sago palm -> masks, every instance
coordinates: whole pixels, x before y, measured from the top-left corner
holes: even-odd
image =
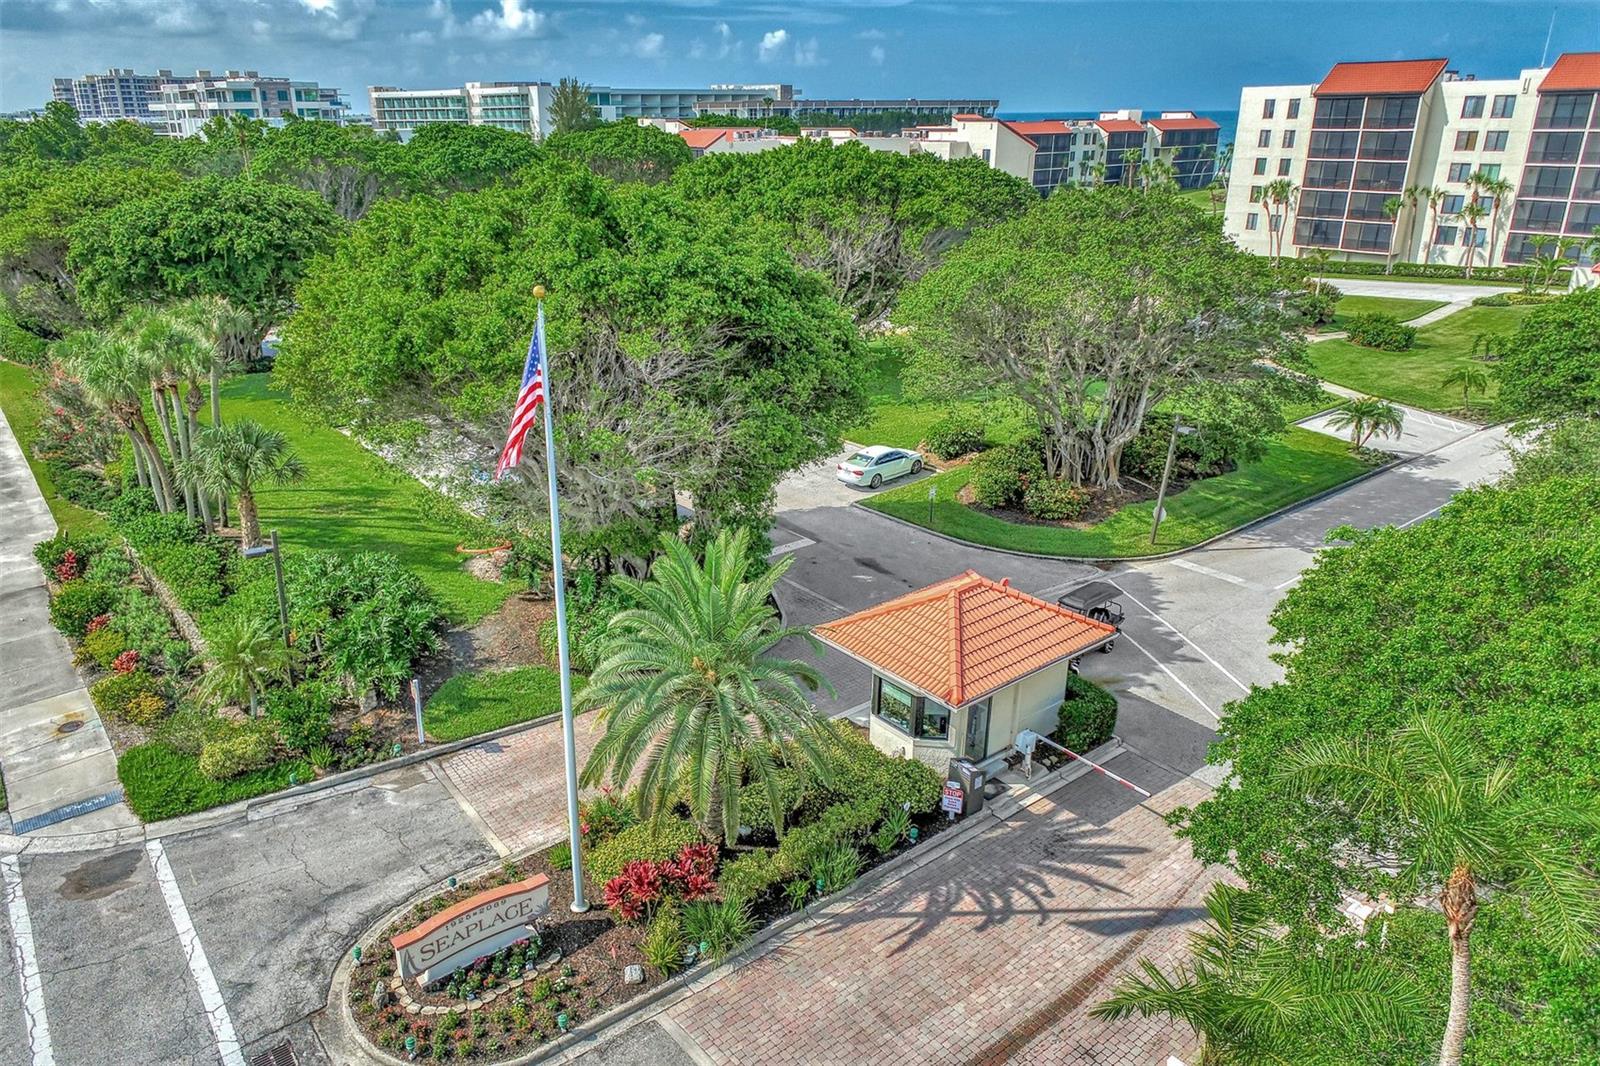
[[[1139,959],[1138,972],[1120,977],[1110,997],[1090,1011],[1096,1017],[1117,1021],[1131,1016],[1171,1018],[1188,1024],[1202,1040],[1202,1065],[1306,1062],[1314,1033],[1331,1023],[1346,1031],[1380,1033],[1396,1028],[1424,1005],[1420,991],[1413,983],[1384,969],[1336,963],[1290,946],[1274,933],[1263,899],[1245,890],[1220,881],[1211,888],[1205,900],[1208,921],[1188,937],[1189,957],[1168,974],[1147,959]]]
[[[1442,1066],[1460,1063],[1468,1027],[1471,963],[1470,940],[1479,903],[1478,884],[1492,883],[1496,895],[1518,897],[1526,906],[1541,937],[1567,961],[1592,950],[1600,933],[1600,881],[1584,867],[1575,842],[1600,828],[1600,802],[1593,794],[1564,796],[1521,790],[1511,761],[1490,762],[1456,719],[1439,712],[1418,717],[1386,738],[1321,738],[1287,754],[1280,772],[1286,784],[1350,821],[1364,849],[1398,865],[1391,894],[1403,898],[1433,895],[1445,915],[1451,955],[1450,1008],[1439,1059]]]
[[[271,682],[288,677],[289,653],[276,626],[261,618],[237,617],[222,625],[208,643],[213,664],[200,683],[198,692],[206,698],[242,701],[248,705],[252,717],[257,713],[258,696]]]
[[[1345,401],[1330,418],[1328,424],[1330,428],[1338,430],[1349,429],[1352,446],[1363,448],[1374,435],[1398,437],[1403,429],[1404,414],[1398,406],[1376,397],[1365,396]]]
[[[701,825],[734,843],[740,822],[740,788],[746,777],[764,788],[774,826],[783,825],[775,771],[781,757],[804,762],[828,779],[828,757],[822,723],[803,692],[828,686],[812,666],[774,654],[773,648],[788,637],[808,635],[803,627],[784,626],[767,600],[791,559],[753,576],[748,531],[721,532],[705,548],[703,562],[675,536],[665,533],[648,579],[612,578],[630,605],[611,619],[598,664],[579,700],[585,708],[596,708],[605,732],[592,751],[581,777],[586,786],[609,780],[620,785],[637,776],[639,813],[647,817],[684,798]]]
[[[244,547],[255,547],[261,542],[259,519],[254,493],[257,486],[288,483],[300,480],[304,475],[304,467],[282,433],[267,429],[250,420],[240,420],[205,429],[195,441],[193,458],[179,465],[179,477],[186,484],[208,493],[237,497]]]

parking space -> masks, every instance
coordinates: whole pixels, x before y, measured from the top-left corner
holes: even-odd
[[[781,481],[777,487],[777,511],[780,516],[789,511],[806,510],[822,507],[846,507],[872,493],[898,487],[931,476],[933,471],[926,469],[917,474],[903,476],[887,483],[879,491],[844,483],[837,479],[838,465],[855,453],[856,449],[851,448],[820,462],[804,468]]]
[[[1403,415],[1402,431],[1399,436],[1376,435],[1367,443],[1370,447],[1407,457],[1425,454],[1446,446],[1479,430],[1479,426],[1429,411],[1399,405]],[[1330,424],[1337,415],[1332,413],[1322,413],[1296,423],[1306,429],[1349,440],[1350,428],[1336,428]]]

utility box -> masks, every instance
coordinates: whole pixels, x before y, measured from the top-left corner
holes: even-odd
[[[946,788],[955,787],[960,789],[962,798],[961,807],[958,813],[964,816],[980,812],[984,805],[984,787],[987,781],[987,772],[971,759],[957,758],[949,761],[946,777]]]

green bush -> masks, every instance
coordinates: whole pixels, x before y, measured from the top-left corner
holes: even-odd
[[[119,491],[97,473],[58,459],[51,459],[45,464],[58,495],[79,506],[95,510],[104,510],[116,497]]]
[[[128,487],[109,505],[106,512],[113,525],[121,528],[136,519],[149,515],[155,515],[159,513],[153,490],[132,485]]]
[[[737,897],[732,897],[722,900],[701,900],[686,904],[682,911],[682,931],[689,943],[696,945],[703,957],[715,961],[720,960],[751,936],[755,929],[755,923],[750,914],[747,900]]]
[[[110,544],[105,537],[93,534],[75,533],[63,528],[56,535],[35,545],[33,549],[34,558],[47,573],[52,573],[63,560],[68,550],[75,552],[81,566],[89,566]]]
[[[283,762],[224,781],[215,780],[200,772],[198,757],[180,751],[165,742],[152,742],[129,748],[118,760],[118,775],[124,789],[124,799],[137,816],[147,822],[176,817],[286,788],[291,775],[296,773],[302,781],[312,777],[311,766],[302,760]]]
[[[140,692],[127,701],[123,714],[124,719],[127,723],[142,727],[153,726],[167,716],[168,708],[165,700],[153,692]]]
[[[843,889],[853,882],[859,874],[861,865],[861,854],[851,845],[839,843],[814,856],[806,871],[809,878],[816,884],[819,895],[825,895]]]
[[[128,542],[142,555],[150,550],[197,542],[201,535],[200,527],[183,512],[167,513],[136,513],[120,523],[113,517],[113,522]]]
[[[125,674],[112,674],[96,682],[90,689],[91,698],[101,714],[114,721],[128,721],[130,707],[137,698],[144,695],[151,695],[160,698],[159,690],[153,677],[145,669],[137,669]],[[147,712],[148,704],[147,700],[135,713]]]
[[[263,728],[257,722],[238,726],[226,733],[205,741],[198,760],[199,771],[206,777],[218,781],[230,780],[269,765],[272,761],[275,747],[274,736],[270,728]]]
[[[1404,351],[1413,348],[1417,334],[1417,328],[1400,323],[1393,315],[1379,314],[1361,314],[1350,317],[1346,325],[1347,338],[1354,344],[1386,351]]]
[[[907,837],[912,826],[911,818],[909,812],[899,807],[890,808],[885,820],[873,836],[873,842],[880,854],[886,854]]]
[[[735,898],[756,901],[783,881],[784,873],[781,865],[771,851],[759,850],[746,853],[724,864],[718,878],[720,892],[724,898]]]
[[[773,824],[772,803],[766,784],[752,780],[741,788],[739,794],[740,823],[754,828],[771,826],[775,831],[784,827]],[[806,788],[804,779],[799,771],[780,767],[772,773],[772,783],[778,793],[778,812],[785,826],[805,799]]]
[[[420,655],[438,646],[437,627],[442,617],[436,602],[420,579],[389,553],[369,551],[347,556],[329,552],[309,552],[288,556],[286,577],[293,629],[304,638],[320,637],[326,649],[327,666],[336,674],[351,678],[359,690],[373,687],[394,698],[402,683],[413,675],[413,664]],[[256,571],[259,602],[274,611],[271,568]]]
[[[975,417],[962,414],[951,414],[930,426],[926,433],[925,442],[929,450],[939,459],[952,459],[982,450],[987,444],[984,427]]]
[[[268,693],[265,706],[269,717],[276,723],[279,737],[287,749],[303,754],[329,741],[332,731],[332,708],[339,691],[333,683],[317,679],[308,679],[291,688],[279,688]]]
[[[121,550],[112,550],[95,553],[84,572],[84,579],[91,582],[113,587],[117,587],[127,584],[133,577],[133,564]]]
[[[180,605],[191,614],[198,614],[221,604],[227,595],[225,584],[227,542],[215,537],[209,537],[188,543],[163,544],[146,547],[140,551],[144,560],[169,588]]]
[[[570,843],[561,843],[551,847],[547,853],[547,859],[553,870],[570,870],[572,866],[572,855]]]
[[[1375,276],[1386,275],[1395,277],[1460,279],[1463,273],[1462,267],[1442,264],[1394,263],[1391,270],[1382,262],[1340,261],[1330,265],[1328,272],[1336,276]],[[1473,281],[1519,283],[1537,279],[1537,269],[1526,266],[1506,266],[1502,267],[1474,267]],[[1559,275],[1556,284],[1564,289],[1568,283],[1565,273]]]
[[[49,612],[51,623],[66,636],[81,640],[86,634],[88,625],[94,618],[110,612],[115,600],[114,591],[106,586],[80,579],[63,585],[51,600]]]
[[[980,454],[973,462],[973,477],[971,482],[975,499],[980,505],[990,508],[1010,508],[1018,506],[1030,481],[1043,476],[1044,470],[1040,450],[1031,442],[1018,442],[991,449]]]
[[[1054,738],[1064,746],[1080,755],[1112,739],[1117,719],[1117,700],[1111,693],[1076,674],[1068,676],[1065,697],[1058,710],[1058,723]]]
[[[1314,288],[1309,284],[1304,292],[1296,296],[1293,301],[1293,307],[1312,326],[1329,324],[1335,316],[1337,305],[1342,295],[1338,289],[1326,283],[1322,283],[1319,287]]]
[[[856,805],[875,811],[885,811],[893,807],[907,807],[913,815],[929,813],[937,807],[941,795],[942,779],[938,772],[918,760],[893,757],[874,747],[867,738],[847,722],[832,723],[833,742],[829,745],[830,783],[825,784],[814,772],[806,770],[805,795],[798,808],[797,819],[802,825],[815,821],[826,811],[839,804]]]
[[[1474,298],[1471,302],[1475,306],[1503,307],[1512,306],[1534,305],[1553,302],[1561,298],[1566,293],[1536,293],[1515,292],[1511,293],[1495,293]]]
[[[424,711],[424,726],[429,736],[438,741],[451,741],[557,713],[560,709],[559,674],[545,666],[526,666],[511,669],[458,674],[448,679],[429,700]],[[574,688],[581,687],[582,678],[574,678]]]
[[[92,632],[87,632],[80,643],[78,661],[91,660],[104,670],[111,670],[115,659],[131,646],[125,636],[118,630],[108,625]]]
[[[1040,476],[1031,480],[1023,494],[1023,509],[1032,517],[1051,521],[1076,519],[1084,513],[1091,499],[1091,493],[1085,488],[1073,485],[1064,479],[1056,479]]]
[[[675,904],[668,902],[660,906],[650,924],[641,946],[646,961],[664,977],[669,976],[684,966],[683,956],[688,943],[683,931],[681,916]]]
[[[638,860],[664,861],[675,857],[683,847],[701,840],[697,828],[689,822],[669,815],[642,822],[619,831],[616,835],[588,850],[586,858],[586,877],[597,887],[616,877],[627,862]]]
[[[820,856],[841,846],[851,846],[865,839],[887,814],[888,808],[879,802],[862,801],[838,804],[826,810],[817,820],[789,831],[778,847],[778,862],[786,877],[809,872]]]
[[[160,664],[168,673],[181,674],[193,654],[187,644],[175,637],[171,621],[164,607],[152,596],[137,587],[127,586],[120,589],[112,612],[115,627],[125,635],[129,646],[139,651],[145,661]]]

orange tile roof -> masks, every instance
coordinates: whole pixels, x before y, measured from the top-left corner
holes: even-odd
[[[696,128],[686,128],[680,131],[679,135],[692,149],[704,149],[724,139],[730,139],[735,130],[731,128],[721,128],[700,127]]]
[[[1337,63],[1313,91],[1313,95],[1419,94],[1428,89],[1443,72],[1449,60],[1445,59],[1409,60]]]
[[[1600,52],[1584,53],[1563,53],[1557,60],[1539,86],[1539,92],[1582,90],[1600,90]]]
[[[1213,120],[1203,117],[1193,117],[1191,118],[1159,118],[1149,120],[1148,124],[1155,129],[1165,132],[1172,131],[1220,129],[1219,125]]]
[[[1107,134],[1137,132],[1144,130],[1143,124],[1139,121],[1124,119],[1099,119],[1093,123]]]
[[[971,121],[988,122],[997,121],[993,118],[976,114],[965,113],[963,114],[954,114],[951,120],[958,121]]]
[[[1072,133],[1072,127],[1070,123],[1064,120],[1038,120],[1022,122],[1006,122],[1012,129],[1024,135]]]
[[[1090,619],[970,571],[814,629],[815,636],[954,708],[978,700],[1037,670],[1086,651],[1115,634],[1115,627]]]

